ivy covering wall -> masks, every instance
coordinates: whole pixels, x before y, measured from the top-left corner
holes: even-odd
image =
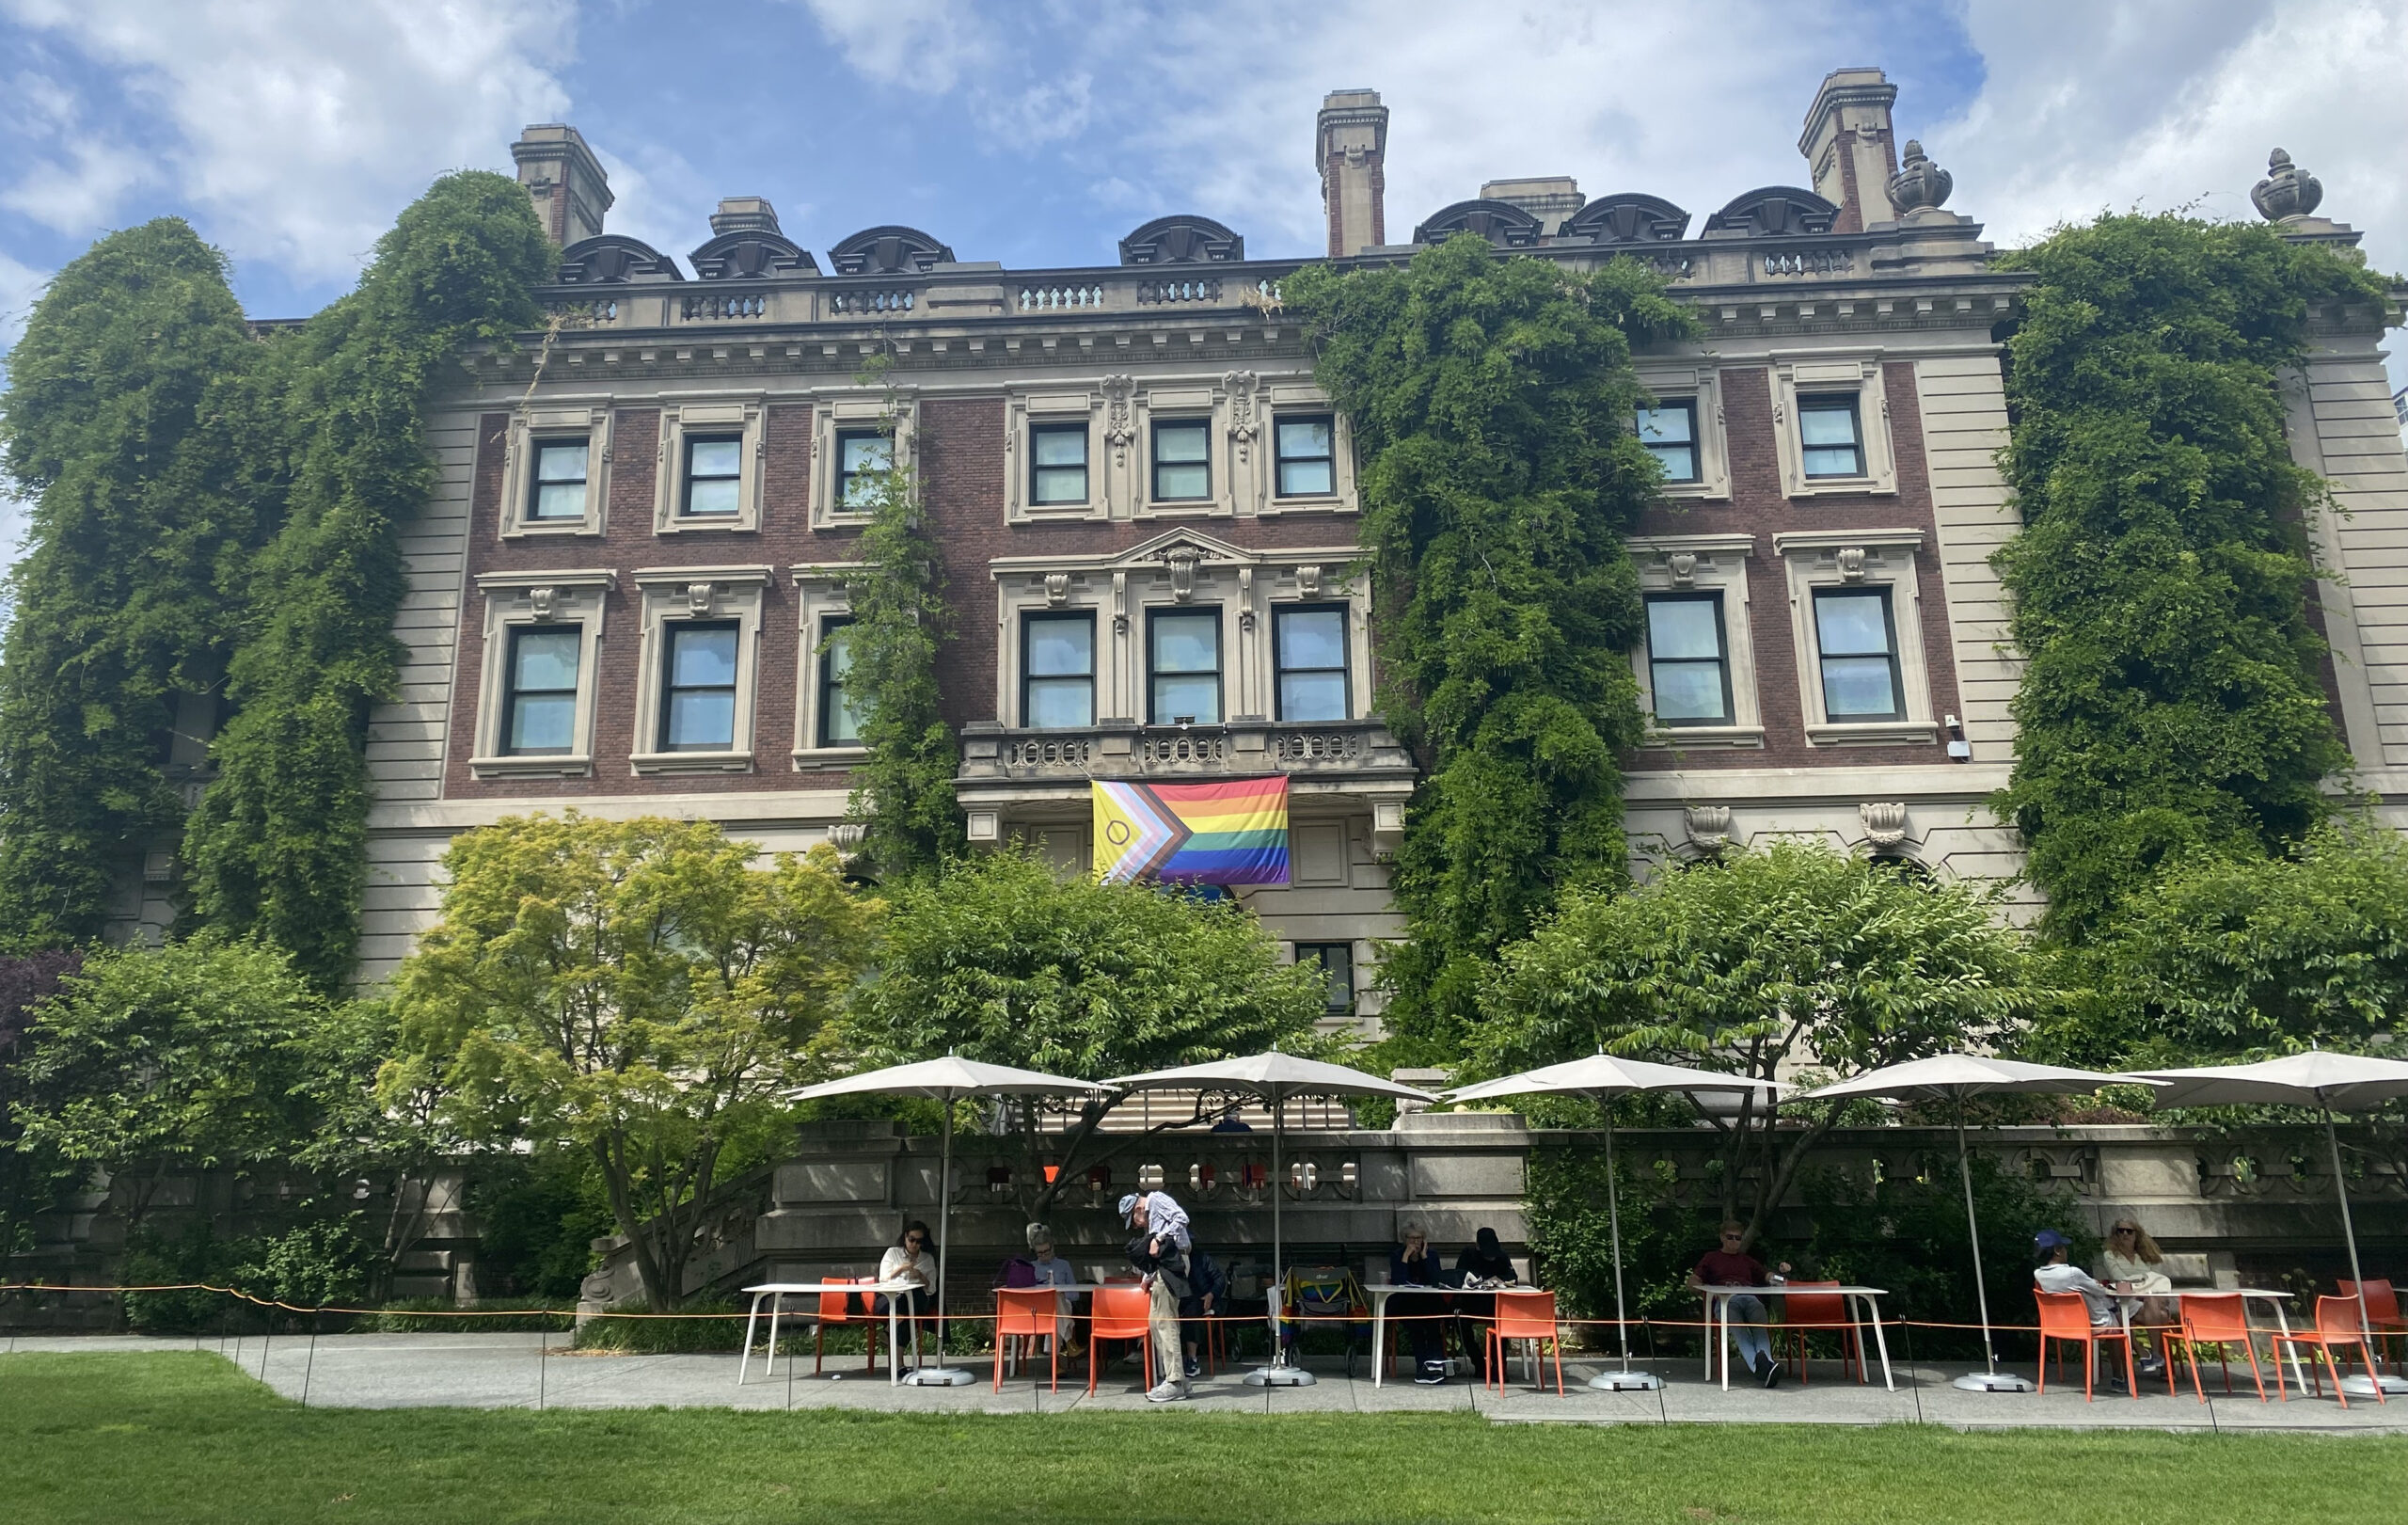
[[[1495,949],[1524,933],[1563,888],[1621,882],[1626,872],[1619,754],[1640,740],[1644,720],[1627,654],[1641,639],[1642,599],[1622,538],[1658,492],[1659,470],[1631,428],[1643,393],[1629,364],[1634,345],[1689,334],[1694,322],[1649,270],[1624,260],[1583,275],[1534,258],[1498,258],[1484,240],[1468,234],[1418,254],[1405,269],[1298,272],[1283,292],[1317,345],[1317,377],[1353,425],[1380,639],[1380,706],[1424,767],[1392,878],[1407,937],[1388,954],[1389,1028],[1409,1040],[1455,1048]]]
[[[2284,433],[2283,373],[2305,352],[2311,305],[2384,302],[2382,282],[2322,247],[2288,243],[2270,228],[2133,214],[2063,230],[2002,262],[2035,273],[2025,318],[2008,343],[2007,396],[2014,426],[2003,462],[2026,528],[1996,559],[2014,603],[2010,633],[2029,663],[2013,708],[2020,734],[2013,781],[1999,802],[2028,841],[2031,876],[2048,896],[2047,929],[2070,943],[2090,937],[2162,866],[2198,850],[2253,855],[2294,842],[2326,813],[2321,780],[2349,762],[2319,675],[2326,648],[2308,619],[2307,520],[2329,506],[2322,481],[2293,462]]]

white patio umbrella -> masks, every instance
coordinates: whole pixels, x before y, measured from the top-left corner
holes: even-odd
[[[1963,1183],[1988,1370],[1956,1378],[1954,1386],[1971,1391],[2032,1391],[2034,1383],[1997,1368],[1965,1138],[1964,1104],[1971,1097],[2001,1093],[2082,1094],[2110,1084],[2130,1083],[2136,1078],[1966,1054],[1953,1054],[1890,1066],[1795,1096],[1793,1102],[1867,1096],[1904,1101],[1948,1101],[1954,1103],[1961,1180]]]
[[[2246,1104],[2316,1105],[2323,1118],[2335,1172],[2337,1194],[2353,1281],[2357,1283],[2362,1323],[2367,1321],[2364,1284],[2333,1112],[2367,1110],[2408,1093],[2408,1061],[2318,1051],[2312,1051],[2258,1063],[2141,1072],[2135,1076],[2161,1084],[2153,1099],[2161,1106]],[[2408,1392],[2408,1379],[2390,1374],[2380,1378],[2384,1392]],[[2354,1375],[2344,1380],[2349,1391],[2373,1393],[2374,1384]]]
[[[951,1171],[954,1103],[968,1096],[1022,1096],[1075,1094],[1113,1088],[1107,1085],[948,1056],[885,1068],[804,1088],[795,1094],[797,1101],[864,1093],[921,1096],[940,1102],[944,1108],[943,1139],[940,1184],[939,1273],[936,1291],[938,1367],[916,1369],[905,1381],[919,1385],[959,1386],[976,1380],[970,1372],[943,1366],[945,1274],[950,1244]]]
[[[1273,1350],[1272,1364],[1249,1374],[1244,1381],[1255,1386],[1304,1386],[1316,1380],[1308,1371],[1289,1364],[1279,1337],[1280,1295],[1284,1276],[1280,1200],[1284,1103],[1295,1096],[1381,1096],[1432,1103],[1437,1099],[1429,1093],[1339,1065],[1289,1056],[1275,1050],[1261,1055],[1117,1077],[1107,1084],[1123,1089],[1183,1089],[1244,1093],[1261,1098],[1273,1112],[1273,1155],[1274,1254],[1270,1312]]]
[[[1602,1054],[1460,1088],[1446,1094],[1449,1102],[1459,1103],[1533,1094],[1570,1094],[1589,1097],[1608,1106],[1617,1097],[1640,1092],[1678,1091],[1692,1093],[1703,1091],[1754,1092],[1773,1101],[1779,1088],[1772,1083],[1741,1076],[1608,1056]],[[1600,1374],[1590,1380],[1591,1387],[1610,1390],[1654,1390],[1663,1384],[1653,1373],[1631,1370],[1619,1237],[1617,1178],[1614,1160],[1615,1132],[1608,1110],[1606,1130],[1609,1228],[1614,1263],[1617,1318],[1624,1369]]]

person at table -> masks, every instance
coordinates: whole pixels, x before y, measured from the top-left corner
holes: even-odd
[[[2116,1329],[2130,1311],[2138,1307],[2137,1300],[2117,1295],[2129,1287],[2103,1284],[2079,1266],[2069,1263],[2070,1238],[2059,1230],[2044,1229],[2036,1235],[2034,1282],[2038,1291],[2050,1293],[2078,1293],[2084,1298],[2093,1329]],[[2091,1349],[2101,1357],[2099,1365],[2109,1389],[2123,1390],[2123,1374],[2106,1362],[2104,1342],[2094,1341]]]
[[[1200,1374],[1199,1341],[1209,1334],[1208,1321],[1219,1315],[1225,1306],[1228,1284],[1227,1273],[1205,1250],[1191,1250],[1187,1295],[1180,1300],[1185,1376],[1192,1381]]]
[[[2179,1325],[2179,1312],[2173,1283],[2163,1265],[2164,1254],[2155,1241],[2133,1217],[2118,1217],[2111,1227],[2099,1261],[2106,1282],[2140,1295],[2143,1299],[2134,1315],[2134,1325],[2163,1332]],[[2150,1351],[2144,1363],[2143,1374],[2155,1374],[2162,1370],[2162,1351]]]
[[[1447,1374],[1445,1352],[1446,1296],[1434,1291],[1392,1294],[1386,1311],[1388,1318],[1402,1320],[1413,1354],[1418,1385],[1443,1385]],[[1429,1247],[1426,1231],[1420,1223],[1410,1221],[1402,1226],[1402,1243],[1391,1251],[1387,1279],[1390,1286],[1437,1288],[1444,1285],[1443,1267]],[[1386,1359],[1386,1350],[1375,1352],[1375,1359]]]
[[[1027,1258],[1032,1286],[1071,1288],[1077,1285],[1076,1273],[1070,1263],[1057,1255],[1050,1227],[1040,1223],[1030,1225],[1027,1233],[1029,1251]],[[1075,1321],[1071,1316],[1067,1297],[1056,1300],[1064,1316],[1057,1320],[1057,1342],[1063,1354],[1076,1354]]]
[[[1149,1295],[1149,1329],[1161,1379],[1146,1394],[1149,1403],[1181,1402],[1192,1395],[1185,1371],[1179,1311],[1180,1300],[1188,1294],[1189,1256],[1193,1247],[1187,1214],[1166,1194],[1158,1190],[1124,1196],[1117,1206],[1125,1224],[1137,1233],[1127,1247],[1131,1262],[1142,1273]]]
[[[1511,1286],[1518,1281],[1518,1270],[1503,1250],[1495,1229],[1483,1226],[1476,1231],[1475,1241],[1458,1255],[1451,1284],[1459,1288]],[[1495,1296],[1476,1291],[1459,1292],[1455,1298],[1459,1342],[1470,1360],[1473,1376],[1485,1379],[1485,1328],[1494,1316]]]
[[[899,1302],[903,1318],[913,1321],[915,1342],[917,1323],[932,1315],[938,1259],[927,1223],[915,1220],[907,1223],[879,1263],[879,1280],[882,1283],[902,1283],[905,1290],[894,1295],[879,1295],[877,1312],[885,1315],[890,1300]]]
[[[1735,1289],[1762,1287],[1777,1283],[1779,1277],[1747,1250],[1745,1225],[1728,1220],[1719,1227],[1718,1246],[1703,1256],[1687,1277],[1689,1290],[1720,1295]],[[1747,1368],[1767,1390],[1778,1387],[1782,1374],[1782,1365],[1772,1357],[1767,1329],[1767,1313],[1764,1300],[1751,1292],[1739,1291],[1727,1296],[1724,1304],[1729,1326]],[[1785,1260],[1777,1268],[1782,1277],[1792,1268]]]

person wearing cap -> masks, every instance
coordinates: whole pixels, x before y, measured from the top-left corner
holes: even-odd
[[[1132,1263],[1141,1271],[1149,1295],[1149,1328],[1160,1380],[1146,1394],[1149,1403],[1182,1401],[1191,1395],[1183,1360],[1180,1305],[1190,1290],[1188,1255],[1193,1248],[1187,1214],[1164,1191],[1124,1195],[1118,1205],[1124,1223],[1137,1232],[1128,1247]]]
[[[2044,1229],[2035,1236],[2035,1284],[2039,1291],[2051,1293],[2079,1293],[2085,1300],[2093,1328],[2115,1328],[2137,1304],[2135,1299],[2118,1298],[2117,1292],[2131,1290],[2125,1284],[2104,1285],[2081,1267],[2068,1263],[2069,1237],[2059,1230]],[[2119,1391],[2123,1387],[2122,1374],[2112,1368],[2105,1368],[2107,1386]],[[2103,1353],[2103,1348],[2094,1341],[2093,1351]]]

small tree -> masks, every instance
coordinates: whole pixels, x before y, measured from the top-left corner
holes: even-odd
[[[862,988],[845,1021],[829,1034],[831,1053],[861,1067],[946,1055],[1085,1078],[1099,1078],[1307,1044],[1323,1007],[1326,981],[1315,967],[1281,964],[1274,944],[1249,913],[1229,901],[1206,902],[1173,891],[1063,876],[1030,853],[1003,852],[949,863],[941,876],[899,888],[879,977]],[[1077,1173],[1148,1136],[1097,1133],[1120,1098],[1109,1095],[1086,1103],[1064,1134],[1039,1138],[1035,1108],[1019,1109],[1017,1193],[1024,1209],[1038,1217]],[[1059,1168],[1050,1183],[1039,1168],[1049,1155]],[[1198,1113],[1160,1126],[1203,1120]]]
[[[515,817],[458,837],[449,853],[440,919],[395,976],[399,1048],[379,1077],[379,1095],[397,1106],[432,1090],[436,1121],[486,1143],[573,1144],[593,1153],[620,1231],[631,1241],[649,1306],[665,1311],[683,1301],[685,1269],[704,1232],[709,1199],[731,1152],[766,1150],[788,1090],[801,1079],[801,1052],[862,969],[881,907],[848,891],[831,849],[817,847],[805,860],[780,853],[767,871],[752,868],[754,850],[702,821],[594,819]]]
[[[2035,1006],[2021,938],[1994,919],[1996,891],[1925,882],[1888,866],[1815,846],[1790,843],[1666,873],[1628,895],[1574,894],[1534,935],[1506,950],[1499,977],[1488,992],[1478,1065],[1491,1074],[1603,1052],[1693,1063],[1771,1081],[1789,1064],[1811,1064],[1838,1077],[2004,1035]],[[1774,1131],[1775,1111],[1746,1099],[1733,1117],[1709,1116],[1722,1136],[1721,1215],[1747,1222],[1751,1240],[1766,1214],[1781,1201],[1805,1155],[1837,1119],[1837,1108],[1820,1108],[1803,1129]]]
[[[143,1169],[124,1201],[129,1225],[138,1228],[164,1179],[180,1169],[241,1168],[291,1157],[312,1132],[301,1043],[327,1022],[327,1008],[282,951],[260,943],[204,939],[93,954],[40,1009],[15,1118],[26,1146],[116,1173]]]
[[[33,1028],[40,1007],[56,993],[63,978],[82,969],[83,954],[76,950],[55,950],[18,957],[0,957],[0,1263],[9,1254],[30,1247],[33,1217],[51,1207],[79,1168],[50,1149],[35,1149],[22,1140],[17,1107],[33,1100],[26,1085],[25,1065],[31,1055]]]

